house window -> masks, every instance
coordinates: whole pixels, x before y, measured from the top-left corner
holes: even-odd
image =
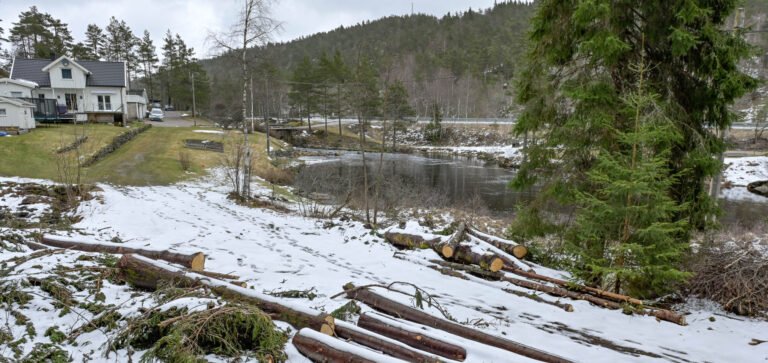
[[[72,70],[70,69],[62,69],[62,79],[72,79]]]
[[[78,111],[77,95],[72,93],[69,93],[65,94],[65,100],[67,108],[70,111]]]
[[[98,107],[99,111],[112,110],[111,101],[110,96],[106,95],[100,95],[97,97],[98,103]]]
[[[21,98],[22,96],[22,92],[11,92],[11,97],[17,98]]]
[[[0,117],[2,117],[6,116],[6,109],[2,108],[0,108]]]
[[[38,98],[41,99],[45,99],[45,95],[43,94],[38,94]]]

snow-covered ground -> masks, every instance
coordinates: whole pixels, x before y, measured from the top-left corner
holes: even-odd
[[[746,186],[750,183],[763,180],[768,180],[768,156],[759,156],[755,157],[749,157],[727,158],[724,161],[725,168],[723,177],[725,183],[730,182],[733,187],[721,189],[721,193],[724,198],[736,200],[749,200],[768,203],[768,199],[747,191]]]
[[[687,314],[688,326],[680,326],[646,317],[625,315],[620,312],[595,307],[584,301],[568,301],[576,310],[570,312],[504,292],[501,288],[518,289],[508,283],[448,277],[426,266],[427,260],[438,258],[432,250],[410,251],[396,254],[397,250],[357,222],[334,220],[331,227],[326,221],[239,206],[226,198],[227,187],[213,176],[204,179],[167,186],[143,187],[117,187],[103,184],[102,199],[82,203],[78,212],[84,218],[70,235],[87,240],[108,241],[118,236],[125,246],[206,253],[206,270],[238,275],[249,285],[260,291],[315,289],[318,297],[312,300],[288,299],[291,303],[319,311],[331,312],[347,302],[343,297],[331,299],[349,281],[358,286],[406,281],[417,285],[436,298],[457,321],[483,331],[581,362],[636,362],[659,361],[686,362],[766,362],[768,344],[749,345],[752,339],[768,340],[768,323],[727,314],[712,305],[690,304],[679,308]],[[69,345],[77,362],[89,356],[92,362],[124,361],[125,355],[103,357],[105,339],[98,330],[78,337],[79,346]],[[525,362],[531,360],[494,348],[472,344],[461,338],[439,333],[447,339],[468,347],[467,362]],[[73,314],[59,319],[48,306],[36,300],[32,306],[40,312],[30,317],[40,333],[53,324],[68,329],[81,319]],[[126,305],[125,315],[130,315],[145,300],[131,297],[129,287],[106,284],[107,302]],[[43,264],[74,264],[79,253],[73,251],[47,257]],[[289,343],[287,350],[291,362],[307,362]],[[411,299],[403,295],[379,291],[391,298],[413,306]],[[536,272],[557,276],[564,274],[538,266]],[[407,230],[425,233],[430,231],[410,222]],[[23,346],[29,352],[33,343],[48,340],[39,333],[39,337]],[[0,326],[13,325],[6,314],[0,314]],[[0,252],[0,260],[5,260],[19,253]],[[0,355],[7,356],[9,349],[0,345]],[[42,263],[31,261],[24,266]],[[13,327],[15,333],[24,327]],[[543,294],[543,299],[556,300]]]

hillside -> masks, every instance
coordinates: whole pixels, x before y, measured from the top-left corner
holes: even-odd
[[[499,3],[491,9],[472,9],[459,14],[448,14],[440,18],[422,14],[388,17],[301,38],[290,42],[270,44],[252,55],[256,66],[254,92],[258,98],[266,86],[260,82],[269,71],[271,87],[289,78],[291,72],[305,55],[316,60],[323,52],[331,54],[339,50],[349,65],[363,54],[376,60],[382,82],[400,80],[404,82],[411,96],[411,103],[419,115],[425,115],[429,104],[434,101],[440,102],[445,117],[495,117],[506,116],[510,101],[511,84],[522,63],[526,48],[526,36],[530,21],[537,5],[514,1]],[[744,65],[761,77],[768,78],[768,2],[761,0],[746,0],[744,5],[747,16],[746,25],[755,31],[746,35],[748,40],[759,49],[758,54]],[[241,97],[238,90],[239,69],[231,58],[219,57],[202,62],[213,82],[212,106],[233,107]],[[288,89],[285,82],[270,94],[271,109],[276,110],[278,101],[285,104]],[[740,108],[752,107],[741,103]]]

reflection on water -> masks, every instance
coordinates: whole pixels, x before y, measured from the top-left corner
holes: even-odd
[[[533,192],[521,192],[510,189],[507,184],[516,175],[513,169],[503,169],[476,159],[440,154],[427,155],[389,154],[383,155],[383,174],[385,179],[397,179],[411,189],[428,189],[440,198],[440,205],[461,205],[471,198],[480,198],[489,211],[496,214],[508,214],[513,212],[518,203],[531,200]],[[299,173],[296,187],[303,191],[325,193],[340,197],[360,182],[362,174],[362,162],[359,154],[350,152],[304,158],[307,164]],[[738,224],[749,227],[757,223],[765,223],[768,216],[768,199],[764,202],[748,200],[728,200],[721,200],[724,213],[720,222],[730,225]],[[369,177],[372,181],[379,164],[380,154],[366,154]],[[314,181],[310,188],[307,179]],[[333,175],[338,179],[327,179]]]

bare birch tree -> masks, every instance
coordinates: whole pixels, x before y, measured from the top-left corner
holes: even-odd
[[[242,161],[252,160],[252,152],[248,140],[248,134],[253,131],[253,124],[250,128],[245,121],[249,118],[247,111],[248,107],[249,71],[248,48],[256,48],[265,44],[270,40],[271,34],[280,27],[280,23],[271,17],[270,7],[276,0],[245,0],[237,20],[227,32],[219,33],[210,32],[208,38],[213,44],[214,49],[229,55],[238,57],[242,72],[242,117],[244,121],[243,128],[244,137],[242,147],[244,155]],[[239,192],[242,197],[250,197],[250,181],[252,173],[251,163],[247,162],[237,166],[242,168],[242,181]]]

